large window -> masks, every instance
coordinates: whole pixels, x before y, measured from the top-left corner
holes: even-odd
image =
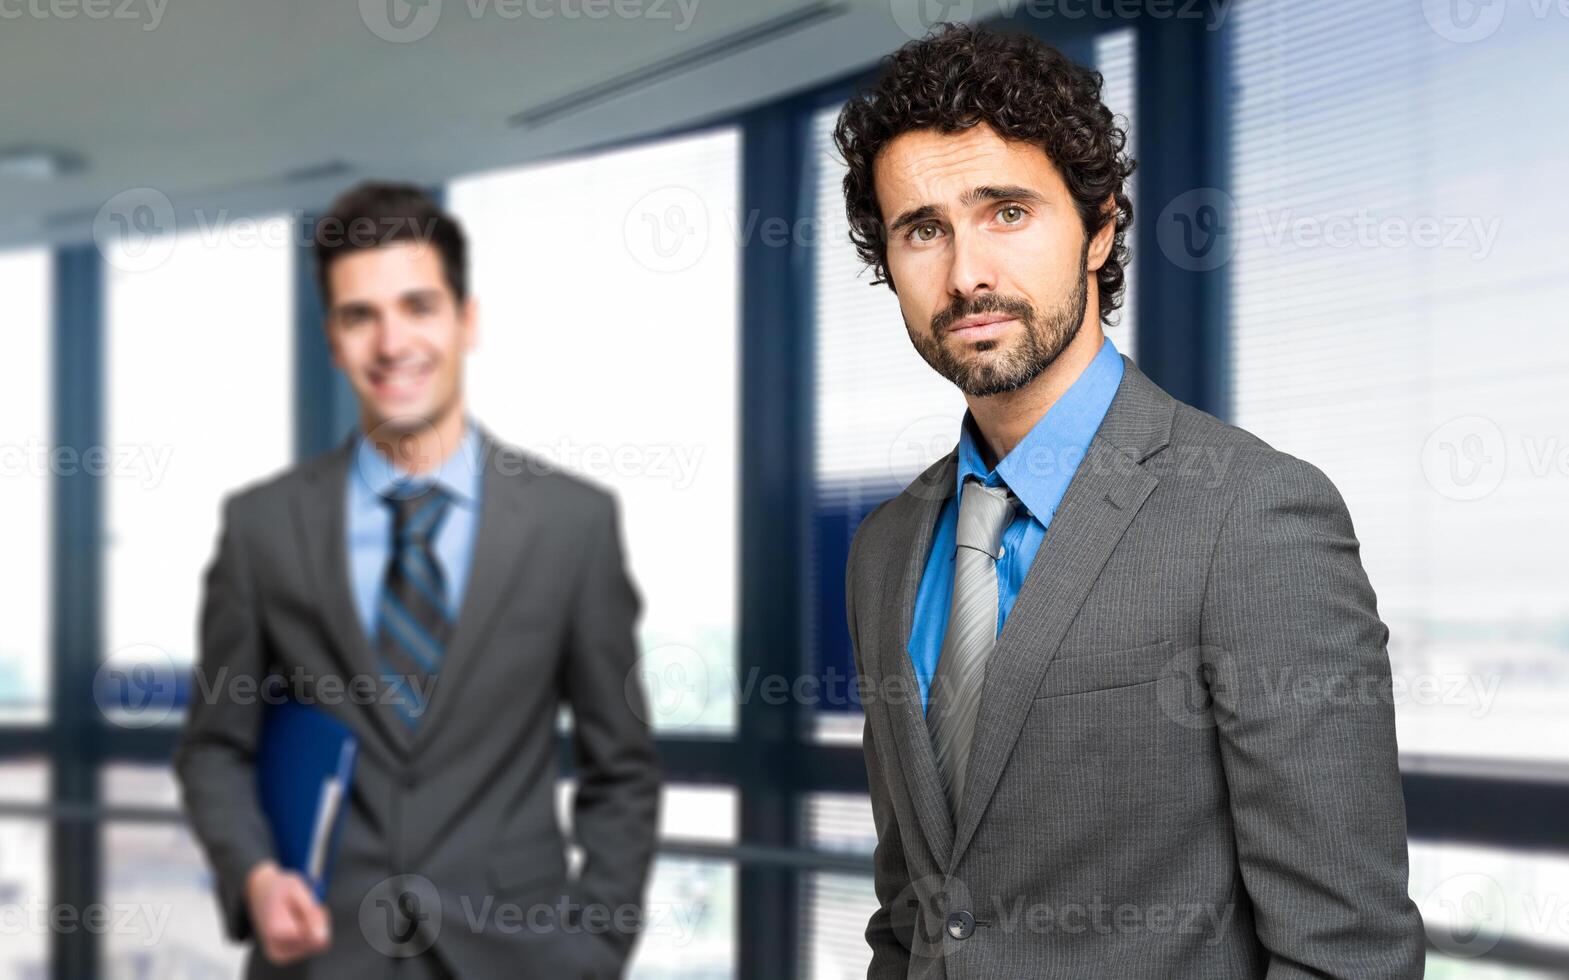
[[[106,250],[107,452],[106,661],[134,681],[139,664],[154,668],[153,683],[159,683],[158,669],[186,667],[194,661],[202,573],[215,551],[223,496],[286,466],[292,458],[293,419],[291,230],[286,217],[254,224],[220,221],[179,234],[151,255],[168,255],[156,265],[117,246]],[[129,707],[169,704],[162,698]]]
[[[1569,355],[1562,333],[1569,289],[1562,258],[1569,203],[1557,190],[1569,152],[1569,102],[1542,96],[1569,88],[1569,18],[1536,16],[1526,1],[1482,5],[1461,21],[1454,5],[1345,0],[1307,5],[1249,0],[1234,12],[1237,100],[1235,123],[1234,394],[1236,422],[1325,470],[1348,502],[1389,638],[1402,753],[1565,759],[1569,725],[1569,528],[1562,505],[1569,491],[1569,401],[1562,396]]]
[[[449,189],[449,205],[470,235],[473,288],[480,308],[481,342],[468,364],[468,388],[474,415],[500,438],[614,490],[621,504],[623,536],[633,577],[646,605],[640,624],[643,668],[655,730],[671,734],[723,733],[735,728],[737,568],[738,234],[744,233],[738,200],[739,137],[736,129],[723,130],[457,181]]]
[[[241,975],[246,947],[227,941],[214,897],[215,879],[189,827],[178,819],[107,823],[101,832],[104,858],[103,901],[115,916],[115,926],[104,934],[102,956],[105,977],[232,977]],[[180,802],[178,788],[169,768],[159,765],[113,765],[103,772],[103,798],[107,806],[176,811]]]
[[[1346,498],[1389,639],[1401,755],[1429,774],[1453,765],[1477,771],[1476,757],[1563,763],[1569,727],[1569,526],[1564,519],[1569,402],[1562,397],[1569,356],[1561,334],[1569,291],[1562,260],[1569,206],[1556,192],[1569,151],[1569,105],[1541,94],[1569,86],[1569,19],[1536,15],[1525,0],[1482,5],[1339,0],[1311,6],[1247,0],[1233,14],[1236,104],[1233,131],[1235,254],[1230,263],[1235,421],[1279,447],[1322,467]],[[1436,947],[1426,975],[1470,979],[1545,975],[1493,965],[1515,943],[1561,957],[1569,938],[1556,897],[1563,894],[1566,862],[1559,856],[1523,854],[1501,835],[1492,846],[1413,840],[1410,887]]]
[[[7,379],[0,387],[0,552],[6,559],[0,574],[0,722],[42,721],[47,714],[48,688],[50,474],[61,462],[51,450],[49,416],[51,275],[49,252],[40,250],[0,252],[0,322],[5,323]]]
[[[1135,120],[1137,35],[1134,27],[1125,27],[1098,35],[1095,45],[1095,67],[1103,76],[1102,100],[1126,129],[1127,137],[1126,153],[1137,160],[1137,132]],[[1121,306],[1115,323],[1103,327],[1105,333],[1121,353],[1136,360],[1136,330],[1134,278],[1138,267],[1131,263],[1126,268],[1127,278]],[[1129,182],[1127,192],[1134,201],[1135,222],[1152,219],[1137,208],[1137,169]],[[1130,229],[1127,240],[1131,249],[1134,232]]]
[[[646,897],[645,929],[638,942],[628,973],[630,980],[728,980],[736,975],[736,911],[737,867],[735,862],[675,854],[662,854],[655,862]],[[694,841],[733,846],[740,842],[737,813],[739,800],[735,789],[721,786],[692,786],[667,784],[661,797],[660,841]]]
[[[814,871],[805,876],[802,889],[803,918],[801,931],[804,973],[812,980],[857,980],[866,976],[872,954],[864,936],[867,923],[878,904],[872,875],[829,871]],[[870,858],[877,844],[870,799],[864,794],[812,793],[803,800],[803,826],[806,843],[815,850]]]
[[[47,822],[37,818],[0,816],[0,913],[7,917],[0,924],[0,976],[23,978],[49,975],[49,921],[50,897],[47,860],[50,850],[50,828]],[[0,805],[15,804],[38,806],[48,797],[48,768],[42,761],[0,761]]]

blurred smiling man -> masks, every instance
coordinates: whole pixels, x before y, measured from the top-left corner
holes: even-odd
[[[231,938],[257,942],[247,975],[253,978],[466,977],[610,978],[620,976],[634,940],[655,839],[659,770],[638,687],[626,684],[637,655],[633,631],[641,601],[625,570],[616,508],[610,495],[500,443],[466,414],[462,364],[476,343],[477,310],[468,292],[464,237],[457,223],[415,187],[366,183],[343,195],[317,225],[316,256],[330,353],[359,401],[359,429],[338,448],[228,500],[217,554],[207,573],[197,695],[175,760],[189,816],[216,872],[223,919]],[[267,702],[253,694],[270,677],[281,677],[287,694],[348,726],[360,744],[340,845],[324,903],[298,873],[280,867],[258,800],[255,755]],[[572,830],[584,860],[570,875],[555,808],[558,713],[563,703],[572,709],[577,768]]]
[[[1167,395],[1102,335],[1122,299],[1130,209],[1125,137],[1100,99],[1100,77],[1030,38],[949,25],[895,53],[877,84],[845,106],[836,129],[852,238],[865,262],[896,292],[910,341],[929,365],[963,392],[968,407],[956,448],[864,520],[851,547],[846,584],[847,617],[866,699],[865,751],[877,836],[870,978],[1003,978],[1419,978],[1423,973],[1424,927],[1407,891],[1405,820],[1394,730],[1386,638],[1345,503],[1322,471]],[[1158,310],[1147,310],[1140,330],[1160,331]]]

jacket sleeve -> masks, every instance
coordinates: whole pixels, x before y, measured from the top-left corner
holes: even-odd
[[[874,852],[874,889],[879,903],[867,923],[865,937],[873,953],[867,980],[902,980],[908,974],[915,921],[911,914],[895,915],[895,903],[910,898],[910,880],[896,817],[889,794],[881,756],[868,718],[863,729],[863,743],[877,843]],[[871,517],[867,517],[852,543],[847,564],[845,587],[845,607],[857,676],[865,678],[864,660],[859,639],[853,586],[857,568],[857,549]]]
[[[274,857],[271,835],[257,799],[253,762],[263,706],[260,697],[235,698],[236,691],[259,691],[267,669],[256,603],[231,499],[225,506],[217,553],[207,570],[199,624],[199,656],[185,725],[173,761],[188,819],[214,870],[221,917],[230,939],[243,942],[253,933],[244,898],[245,876],[259,863]]]
[[[1280,453],[1238,489],[1222,525],[1206,582],[1202,619],[1202,643],[1233,819],[1242,881],[1252,902],[1258,938],[1269,954],[1269,980],[1312,977],[1366,980],[1418,980],[1423,974],[1425,939],[1420,915],[1409,897],[1404,803],[1397,756],[1386,627],[1380,619],[1347,509],[1337,490],[1320,469]]]
[[[562,676],[565,696],[572,709],[577,782],[573,811],[573,833],[585,856],[581,871],[572,886],[571,901],[580,908],[593,905],[617,923],[626,921],[625,908],[641,908],[644,889],[656,846],[661,772],[642,687],[634,681],[639,655],[635,629],[642,602],[625,566],[617,508],[612,498],[604,497],[605,508],[591,529],[582,577],[576,588],[571,633]],[[636,932],[615,928],[602,934],[622,963],[632,948]]]

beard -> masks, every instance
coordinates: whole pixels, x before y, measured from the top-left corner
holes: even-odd
[[[1017,390],[1033,381],[1066,349],[1081,328],[1087,306],[1087,254],[1089,242],[1087,236],[1080,257],[1078,273],[1072,292],[1054,308],[1039,314],[1027,300],[988,292],[958,300],[933,316],[928,330],[914,330],[906,319],[907,329],[918,352],[932,368],[970,397],[984,397]],[[997,312],[1015,318],[1023,329],[1023,337],[1015,342],[1004,339],[965,342],[952,339],[946,334],[950,325],[966,317]]]

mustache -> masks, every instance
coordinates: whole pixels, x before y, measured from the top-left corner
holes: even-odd
[[[988,293],[967,299],[959,299],[932,317],[931,326],[934,335],[939,337],[954,323],[969,316],[993,313],[1001,313],[1018,319],[1025,324],[1034,323],[1034,310],[1033,305],[1021,298]]]

